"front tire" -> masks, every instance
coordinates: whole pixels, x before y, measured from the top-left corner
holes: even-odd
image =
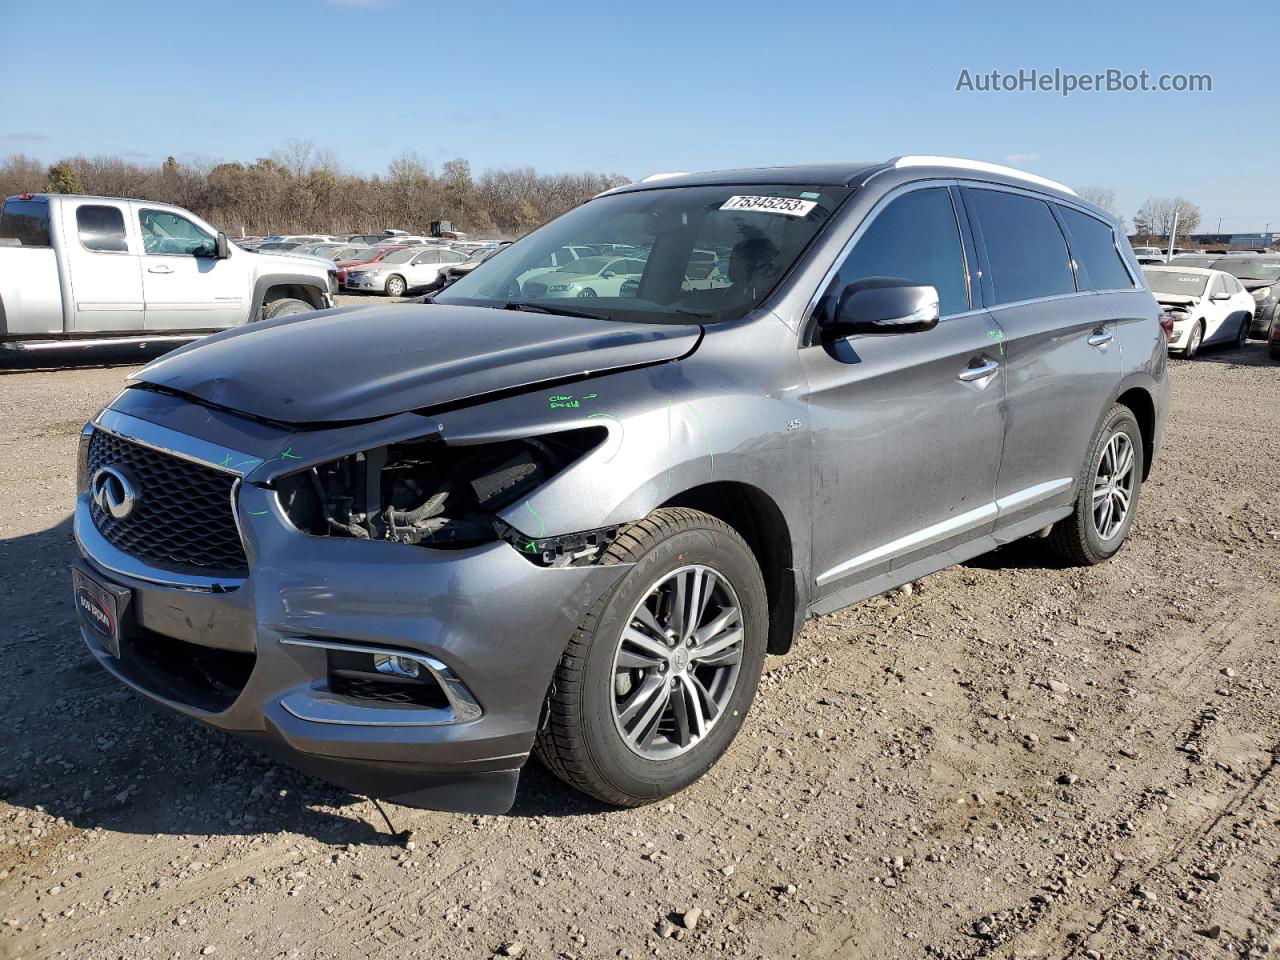
[[[1246,316],[1241,322],[1236,336],[1234,345],[1236,349],[1242,349],[1246,347],[1252,322],[1252,317]]]
[[[1184,359],[1189,360],[1193,359],[1198,353],[1202,343],[1204,334],[1204,321],[1198,321],[1193,328],[1189,336],[1188,342],[1183,352]]]
[[[386,280],[385,291],[386,295],[393,297],[400,297],[405,294],[407,287],[406,280],[398,275],[393,275]]]
[[[280,298],[264,305],[261,310],[261,320],[268,320],[280,317],[312,312],[315,308],[310,304],[302,300],[293,298]]]
[[[686,508],[661,508],[624,530],[602,557],[603,564],[632,563],[633,567],[587,613],[568,645],[555,672],[546,720],[534,746],[539,760],[566,783],[601,801],[618,806],[639,806],[676,793],[700,778],[726,750],[740,728],[754,698],[767,648],[768,606],[764,583],[754,556],[737,532],[715,517]]]
[[[1144,465],[1144,451],[1140,429],[1131,410],[1120,403],[1112,406],[1096,434],[1082,469],[1078,496],[1071,515],[1055,524],[1049,536],[1049,547],[1072,566],[1089,566],[1104,562],[1120,550],[1131,529],[1141,488]]]

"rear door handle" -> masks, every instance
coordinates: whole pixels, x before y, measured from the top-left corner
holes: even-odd
[[[979,365],[967,367],[958,374],[958,378],[962,381],[967,382],[983,379],[995,373],[1000,366],[998,362],[994,360],[988,360]]]
[[[162,265],[157,265],[148,267],[148,272],[155,274],[169,274],[173,272],[173,268],[168,265],[160,264]]]
[[[1110,330],[1104,329],[1097,329],[1089,337],[1087,342],[1093,346],[1103,346],[1112,340],[1114,335]]]

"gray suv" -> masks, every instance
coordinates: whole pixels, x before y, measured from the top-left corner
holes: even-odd
[[[608,191],[497,253],[428,304],[330,310],[218,334],[153,362],[82,432],[73,580],[86,643],[102,665],[136,690],[357,792],[445,810],[505,811],[531,752],[571,785],[610,804],[641,805],[690,785],[728,748],[750,709],[766,653],[785,654],[803,621],[1032,535],[1068,564],[1099,564],[1124,544],[1168,411],[1167,352],[1158,309],[1116,221],[1063,186],[1003,167],[931,157],[886,162],[667,175]],[[545,267],[554,250],[602,245],[631,251],[625,277],[597,263],[588,286],[570,265]]]

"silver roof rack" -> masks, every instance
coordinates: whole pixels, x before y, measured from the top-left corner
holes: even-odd
[[[894,168],[930,166],[951,166],[979,172],[997,174],[1026,181],[1061,191],[1074,196],[1078,195],[1073,189],[1059,182],[1007,166],[980,161],[940,156],[919,155],[898,157],[894,161]]]

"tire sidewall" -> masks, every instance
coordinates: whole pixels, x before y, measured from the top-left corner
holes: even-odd
[[[1141,431],[1133,414],[1125,407],[1109,415],[1092,447],[1079,497],[1079,509],[1082,513],[1082,525],[1086,548],[1098,561],[1107,559],[1117,553],[1126,542],[1136,516],[1145,465]],[[1117,431],[1126,433],[1134,450],[1134,483],[1129,507],[1125,520],[1117,534],[1104,542],[1096,531],[1092,507],[1092,495],[1099,462],[1106,445]]]
[[[636,797],[660,798],[683,789],[704,774],[725,751],[738,732],[754,699],[767,648],[768,618],[764,584],[753,556],[744,544],[718,530],[707,528],[680,532],[656,544],[639,559],[614,590],[594,631],[585,662],[582,713],[584,742],[595,769],[615,790]],[[632,752],[619,735],[613,718],[614,656],[620,636],[631,614],[653,584],[678,567],[699,563],[710,567],[733,586],[742,611],[744,624],[743,658],[735,688],[724,714],[701,743],[669,761],[650,761]]]
[[[1203,343],[1203,324],[1198,321],[1191,334],[1187,346],[1184,351],[1185,359],[1189,360],[1194,358],[1198,354],[1199,350]]]

